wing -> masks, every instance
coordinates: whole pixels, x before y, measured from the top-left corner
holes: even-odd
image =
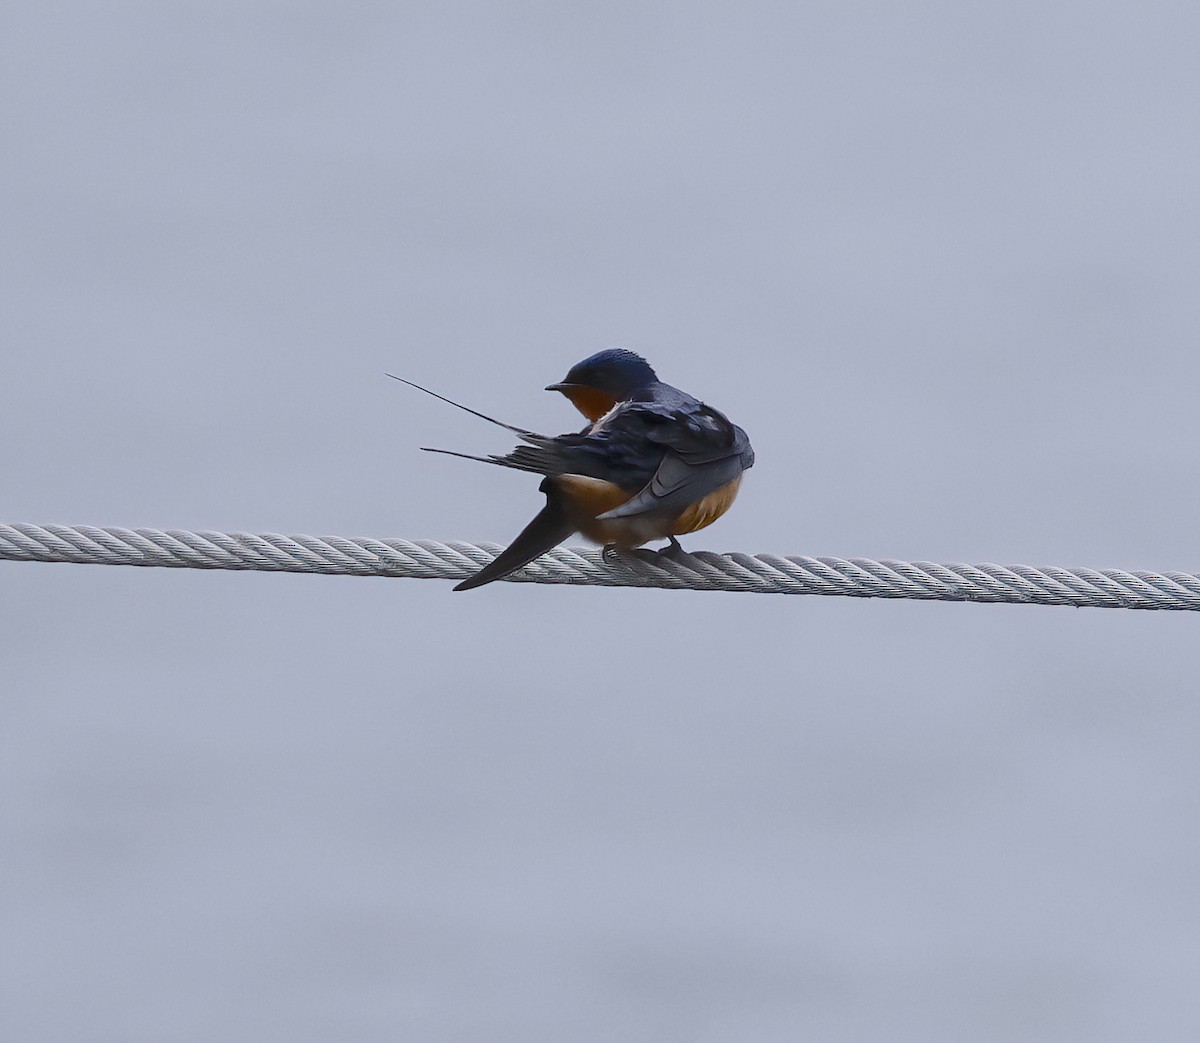
[[[510,453],[481,456],[436,449],[428,450],[549,476],[577,474],[609,482],[630,492],[631,500],[599,517],[606,519],[652,513],[668,515],[679,512],[730,481],[753,463],[753,452],[744,431],[715,410],[689,398],[667,402],[625,402],[580,434],[566,434],[515,447]]]
[[[656,469],[644,486],[626,503],[599,516],[599,521],[648,514],[675,515],[733,480],[753,464],[754,456],[746,433],[717,411],[699,402],[681,409],[670,410],[664,417],[660,412],[644,419],[648,424],[645,436],[664,450]]]
[[[521,445],[504,454],[475,455],[430,447],[426,450],[549,476],[576,474],[611,482],[633,495],[650,480],[659,466],[666,451],[665,446],[645,436],[645,420],[638,415],[644,408],[627,402],[606,417],[604,427],[594,424],[577,434],[565,434],[552,438],[540,437],[536,442],[526,434],[527,445]]]
[[[544,490],[547,496],[547,504],[503,552],[473,575],[455,586],[456,591],[472,589],[502,578],[522,567],[556,546],[575,532],[575,527],[568,518],[563,506],[561,496],[556,489],[551,486]]]

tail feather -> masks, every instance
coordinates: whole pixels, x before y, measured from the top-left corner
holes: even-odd
[[[399,376],[388,373],[386,375],[470,414],[517,434],[520,438],[534,445],[541,445],[551,441],[546,436],[500,421]]]
[[[547,474],[542,466],[538,465],[534,459],[524,459],[512,454],[501,455],[491,454],[484,456],[444,449],[427,447],[421,447],[422,451],[457,457],[540,474]]]
[[[504,551],[478,572],[454,587],[456,591],[472,589],[502,578],[521,568],[568,538],[575,531],[575,526],[568,521],[556,489],[545,489],[547,496],[546,505]]]

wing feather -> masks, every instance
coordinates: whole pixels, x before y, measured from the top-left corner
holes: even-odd
[[[675,391],[681,397],[673,401],[624,402],[581,433],[547,437],[503,424],[527,442],[506,453],[481,456],[436,449],[428,450],[549,476],[576,474],[611,483],[631,493],[629,501],[599,516],[601,521],[646,514],[675,515],[737,477],[754,460],[746,434],[717,411]]]

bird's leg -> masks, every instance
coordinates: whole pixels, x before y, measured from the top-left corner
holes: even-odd
[[[682,557],[688,557],[687,553],[674,535],[670,534],[667,536],[668,546],[658,552],[660,556],[673,560],[678,560]]]

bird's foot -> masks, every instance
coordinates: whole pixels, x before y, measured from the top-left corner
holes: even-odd
[[[678,541],[672,536],[668,536],[668,546],[660,550],[645,548],[624,549],[612,544],[605,546],[602,551],[602,560],[611,565],[619,563],[623,559],[632,558],[651,565],[661,566],[664,561],[685,564],[692,560],[692,556],[686,552]]]
[[[608,565],[613,566],[627,565],[631,559],[651,564],[658,564],[661,559],[661,555],[659,551],[640,548],[625,548],[615,544],[608,544],[603,547],[601,553],[602,560]]]

